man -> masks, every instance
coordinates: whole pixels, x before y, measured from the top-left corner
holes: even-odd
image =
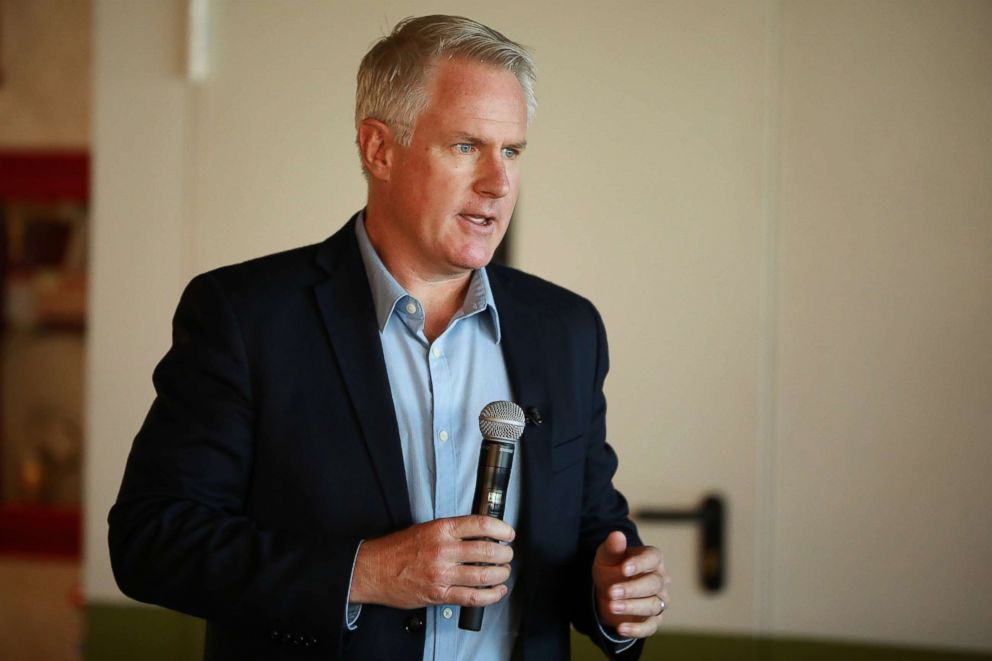
[[[517,197],[520,159],[534,106],[530,57],[520,46],[485,26],[456,16],[407,19],[368,53],[359,70],[356,118],[358,148],[368,181],[368,206],[326,242],[203,274],[191,281],[176,311],[173,346],[155,371],[156,399],[134,443],[117,502],[110,514],[110,547],[115,576],[125,594],[207,619],[207,659],[353,658],[358,659],[567,659],[570,623],[593,638],[608,655],[634,659],[659,624],[668,598],[660,552],[640,545],[623,497],[611,486],[617,458],[605,441],[606,344],[601,320],[590,302],[539,279],[488,264],[507,227]],[[531,411],[509,486],[505,521],[465,514],[470,511],[480,439],[474,420],[484,403],[500,399],[516,401]],[[459,606],[486,606],[479,633],[457,628]]]

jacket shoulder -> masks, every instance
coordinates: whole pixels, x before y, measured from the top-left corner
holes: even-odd
[[[321,272],[316,268],[315,259],[319,244],[313,244],[254,258],[238,263],[219,267],[201,274],[194,279],[212,279],[225,290],[234,293],[248,289],[256,294],[269,287],[281,288],[295,282],[314,282]]]
[[[349,242],[354,243],[352,226],[351,221],[324,241],[254,258],[238,263],[219,267],[202,273],[194,278],[187,287],[188,290],[211,289],[220,291],[235,304],[249,309],[274,305],[278,307],[299,295],[308,295],[313,286],[325,280],[338,265],[348,262]]]
[[[250,259],[242,262],[213,269],[195,277],[190,287],[198,280],[210,281],[234,299],[248,298],[263,301],[292,296],[294,292],[309,291],[312,286],[324,280],[341,265],[357,263],[357,242],[354,235],[355,216],[324,241]]]
[[[534,275],[503,265],[492,264],[486,268],[491,281],[495,283],[498,290],[513,298],[518,303],[563,315],[580,315],[585,316],[591,314],[598,320],[600,315],[590,300],[566,288]]]

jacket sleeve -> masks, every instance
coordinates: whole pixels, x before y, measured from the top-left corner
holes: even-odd
[[[586,452],[578,556],[576,560],[576,579],[570,601],[573,609],[571,618],[576,630],[586,635],[611,658],[627,660],[640,658],[645,641],[639,640],[632,645],[614,643],[604,636],[597,619],[593,596],[592,566],[598,546],[613,530],[620,530],[626,535],[629,546],[642,545],[635,524],[630,520],[627,502],[622,494],[614,488],[612,481],[618,465],[617,454],[606,441],[606,401],[603,389],[609,366],[607,338],[601,317],[592,304],[587,302],[595,326],[595,375],[592,382],[589,441]]]
[[[260,528],[245,511],[253,467],[253,395],[248,356],[234,310],[214,274],[195,277],[184,292],[174,318],[172,346],[153,374],[156,398],[132,446],[118,498],[109,515],[109,546],[114,576],[123,592],[136,599],[283,640],[304,647],[317,647],[340,657],[351,568],[360,539],[319,536]]]

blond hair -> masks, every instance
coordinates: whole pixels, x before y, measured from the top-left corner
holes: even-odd
[[[528,122],[532,119],[537,106],[533,88],[536,77],[532,58],[524,47],[485,25],[464,17],[440,15],[406,18],[397,24],[391,34],[379,40],[364,57],[358,70],[355,118],[356,126],[366,118],[376,119],[392,127],[400,144],[409,145],[414,124],[428,102],[427,81],[432,62],[440,58],[460,58],[505,69],[515,75],[522,89],[527,108]]]

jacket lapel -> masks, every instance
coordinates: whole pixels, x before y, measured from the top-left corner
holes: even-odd
[[[317,303],[370,454],[394,529],[404,528],[413,523],[397,423],[370,290],[354,232],[354,225],[356,216],[318,248],[317,261],[330,277],[314,287]]]
[[[556,410],[549,357],[553,356],[547,331],[548,319],[512,290],[512,281],[501,277],[491,277],[490,281],[500,318],[502,350],[516,401],[526,412],[533,407],[539,411],[542,421],[540,425],[528,423],[521,440],[523,479],[523,500],[521,504],[520,535],[526,540],[524,565],[532,564],[528,557],[538,552],[541,537],[554,533],[553,516],[541,504],[550,502],[551,468],[551,444],[556,423],[555,416]],[[527,572],[523,571],[522,578],[527,603],[531,600],[536,582],[526,580]]]

